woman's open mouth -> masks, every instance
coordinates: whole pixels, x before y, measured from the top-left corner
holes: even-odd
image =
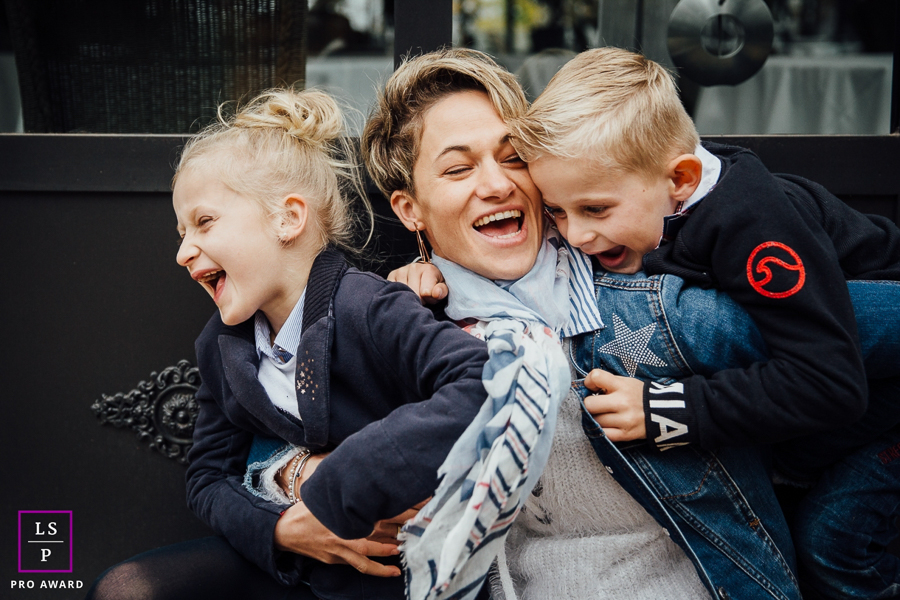
[[[516,209],[512,209],[488,215],[479,219],[473,224],[473,228],[480,233],[489,237],[500,239],[505,239],[514,237],[521,231],[524,220],[522,211]]]

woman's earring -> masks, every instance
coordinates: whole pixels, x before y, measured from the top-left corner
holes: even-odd
[[[417,239],[419,254],[419,259],[415,262],[422,262],[420,263],[430,264],[431,262],[427,249],[421,234],[420,230],[417,228],[415,231]]]

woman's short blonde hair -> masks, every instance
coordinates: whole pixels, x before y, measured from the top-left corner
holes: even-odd
[[[447,48],[405,60],[389,79],[366,124],[361,139],[361,151],[370,175],[383,194],[388,197],[395,191],[402,190],[414,195],[413,168],[418,155],[421,136],[423,114],[438,101],[453,93],[472,90],[484,91],[504,121],[521,116],[528,105],[522,89],[515,77],[484,53],[466,48]]]
[[[681,103],[673,77],[665,68],[641,55],[617,48],[607,47],[582,52],[561,68],[523,117],[509,121],[513,144],[524,160],[531,161],[546,155],[558,158],[588,158],[600,167],[646,174],[662,173],[671,158],[686,153],[693,153],[699,141],[695,126]]]
[[[333,98],[318,90],[273,89],[262,93],[232,114],[228,114],[229,104],[219,106],[218,119],[189,140],[182,152],[172,184],[173,189],[180,174],[189,168],[202,168],[232,190],[255,201],[261,210],[275,222],[284,208],[281,201],[290,194],[300,194],[310,203],[321,245],[331,244],[355,252],[357,226],[360,219],[351,208],[351,197],[362,202],[371,237],[372,211],[363,187],[360,169],[354,150],[347,139],[341,110]]]

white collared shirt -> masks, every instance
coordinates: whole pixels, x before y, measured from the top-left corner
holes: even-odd
[[[278,408],[302,420],[299,412],[294,384],[296,377],[296,351],[300,342],[305,296],[305,288],[298,301],[274,340],[274,344],[270,342],[271,336],[271,327],[265,315],[260,311],[255,314],[254,323],[256,346],[260,361],[258,379],[263,386],[273,404]]]

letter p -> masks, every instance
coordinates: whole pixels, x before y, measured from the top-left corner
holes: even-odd
[[[41,562],[46,562],[52,551],[48,548],[42,548],[41,551]]]

